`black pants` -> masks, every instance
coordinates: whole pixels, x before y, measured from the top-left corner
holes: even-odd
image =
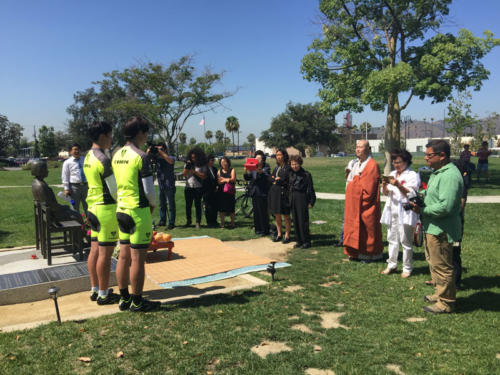
[[[194,188],[186,187],[184,193],[185,193],[186,211],[186,219],[188,224],[192,224],[192,205],[194,200],[196,215],[196,223],[201,223],[202,210],[201,201],[202,199],[201,188]]]
[[[460,243],[456,246],[453,247],[453,274],[456,286],[460,286],[462,277],[462,272],[461,249],[461,242],[463,237],[464,225],[464,211],[462,210],[460,214],[461,216],[461,222],[462,226],[461,237]]]
[[[296,242],[301,244],[310,243],[309,220],[309,211],[307,198],[305,193],[297,192],[294,191],[292,194],[292,198],[291,209],[293,217],[293,221],[296,239]]]
[[[212,192],[212,193],[205,194],[203,198],[205,209],[205,214],[207,225],[212,226],[218,225],[217,224],[217,215],[218,211],[217,206],[217,196],[216,192]]]
[[[453,246],[453,276],[455,281],[455,285],[460,287],[461,281],[462,271],[461,250],[461,245],[457,246]]]
[[[268,200],[267,196],[263,197],[252,197],[253,212],[255,232],[258,233],[265,234],[269,234],[269,225]]]

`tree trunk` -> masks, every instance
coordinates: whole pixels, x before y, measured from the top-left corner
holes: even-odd
[[[389,94],[388,104],[386,125],[384,142],[385,148],[384,176],[388,176],[392,168],[390,157],[390,152],[394,149],[400,147],[400,120],[401,110],[399,105],[399,101],[397,93]]]

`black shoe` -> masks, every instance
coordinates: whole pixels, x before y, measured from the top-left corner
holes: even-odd
[[[280,236],[277,236],[273,237],[272,241],[274,242],[278,242],[282,240],[282,237]]]
[[[295,248],[300,248],[304,245],[303,244],[298,242],[292,247]]]
[[[265,236],[267,236],[271,234],[268,232],[262,232],[260,235],[264,237]]]
[[[110,293],[108,292],[107,296],[103,298],[100,297],[100,295],[97,299],[97,304],[100,305],[105,305],[118,303],[120,299],[120,295],[114,293]]]
[[[130,295],[129,298],[127,300],[122,297],[120,299],[119,304],[119,308],[121,311],[125,311],[129,309],[131,305],[132,301],[132,297]]]
[[[167,228],[169,230],[170,230],[174,229],[175,225],[173,224],[169,224]]]
[[[307,249],[311,247],[311,243],[309,242],[307,242],[302,245],[302,249]]]
[[[290,238],[288,237],[284,237],[282,241],[283,244],[287,244],[290,243]]]
[[[162,221],[161,220],[158,224],[158,226],[163,226],[161,227],[166,226],[166,223]]]
[[[264,235],[263,234],[263,232],[257,231],[255,231],[255,235],[260,236]]]
[[[97,301],[98,296],[98,292],[92,292],[90,296],[90,300],[95,302],[96,301]],[[111,288],[108,289],[108,294],[112,293],[113,291],[113,289]]]
[[[129,309],[133,312],[146,312],[158,309],[161,305],[161,303],[156,301],[150,301],[146,299],[143,298],[139,304],[137,305],[132,302]]]
[[[184,226],[184,227],[188,227],[192,226],[192,223],[191,222],[187,222]]]

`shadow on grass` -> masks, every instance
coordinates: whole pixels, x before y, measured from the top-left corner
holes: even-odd
[[[176,305],[180,308],[202,307],[206,307],[216,305],[224,305],[233,304],[242,305],[250,302],[249,298],[261,295],[263,293],[261,292],[250,290],[239,293],[238,291],[235,295],[224,294],[208,295],[202,298],[194,299],[189,300],[180,302]]]
[[[323,246],[332,246],[338,242],[338,241],[335,234],[313,234],[315,235],[311,235],[311,241],[313,246],[318,246],[316,247]]]
[[[2,240],[12,233],[12,232],[0,230],[0,241]]]
[[[478,310],[500,312],[500,294],[492,292],[486,291],[484,292],[480,292],[473,294],[468,297],[464,298],[457,298],[457,313],[466,313]]]
[[[498,287],[500,287],[500,276],[490,276],[492,277],[484,276],[472,276],[462,280],[463,282],[463,290],[474,289],[488,289]]]

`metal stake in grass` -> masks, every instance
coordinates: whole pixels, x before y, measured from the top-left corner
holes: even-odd
[[[59,323],[61,323],[60,313],[59,312],[57,300],[57,293],[59,290],[59,288],[55,286],[52,286],[48,291],[49,296],[54,300],[57,317]]]
[[[274,275],[276,272],[275,266],[276,262],[274,261],[272,261],[267,267],[267,272],[271,274],[272,278],[272,281],[274,281]]]

